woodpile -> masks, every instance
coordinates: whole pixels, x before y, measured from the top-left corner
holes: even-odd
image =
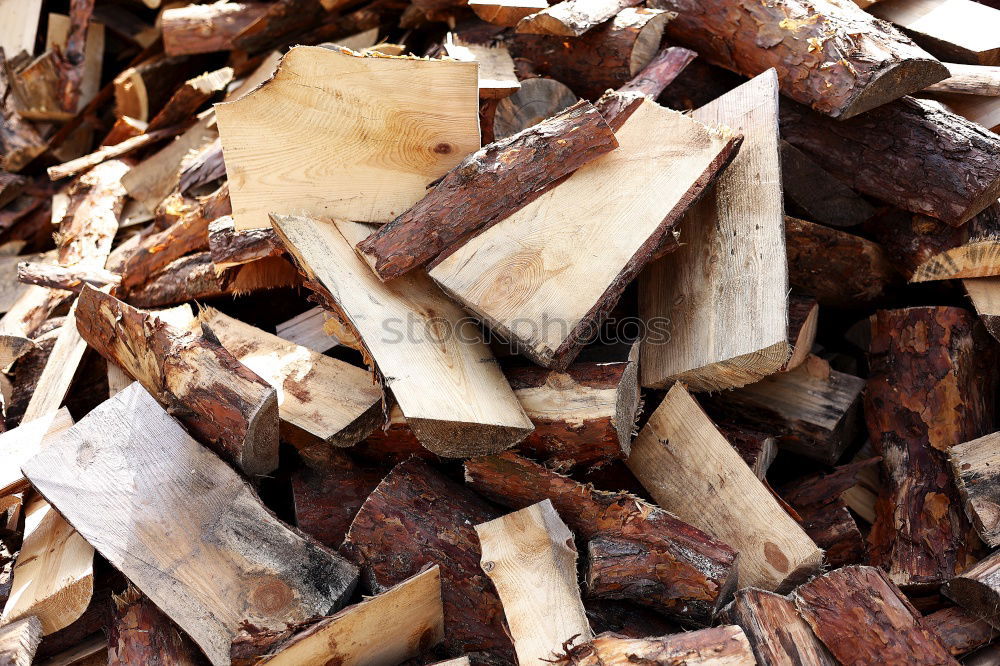
[[[0,665],[343,666],[823,666],[1000,664],[1000,342],[1000,1],[982,0],[0,0]]]

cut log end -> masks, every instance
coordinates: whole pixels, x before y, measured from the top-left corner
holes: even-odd
[[[986,240],[978,242],[974,242],[951,249],[936,255],[919,265],[914,271],[910,281],[914,283],[930,281],[994,276],[1000,274],[1000,240]]]
[[[766,348],[707,366],[691,370],[663,379],[656,379],[647,375],[642,381],[645,388],[665,389],[677,382],[682,382],[694,392],[708,392],[741,387],[752,384],[773,374],[786,365],[791,357],[793,350],[787,341],[781,341]]]
[[[407,417],[407,422],[422,445],[432,452],[443,457],[465,458],[496,454],[512,447],[530,434],[533,429],[529,422],[528,426],[456,422],[414,417]]]

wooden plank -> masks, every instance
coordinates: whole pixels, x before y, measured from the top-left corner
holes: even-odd
[[[360,221],[387,222],[406,210],[424,195],[426,186],[460,162],[464,156],[479,148],[477,69],[473,63],[405,58],[360,57],[349,51],[302,45],[288,51],[270,80],[241,99],[216,106],[237,229],[269,227],[269,212],[302,214]],[[313,130],[318,125],[329,129],[319,134]]]
[[[0,625],[31,616],[37,617],[41,623],[43,635],[48,635],[68,626],[82,615],[90,603],[94,585],[93,563],[95,549],[62,518],[43,498],[35,496],[26,506],[24,540],[14,568],[12,590],[0,619]]]
[[[787,338],[788,321],[787,278],[778,129],[778,80],[772,69],[692,113],[694,118],[708,124],[725,124],[744,134],[741,150],[710,192],[689,211],[680,227],[682,245],[677,252],[654,263],[640,280],[640,316],[644,321],[669,321],[669,338],[641,344],[641,382],[644,387],[666,388],[679,379],[696,391],[711,391],[742,386],[772,374],[782,367],[791,353]]]
[[[1000,441],[1000,433],[992,433],[952,447],[947,453],[955,481],[964,503],[966,512],[984,543],[993,549],[1000,545],[1000,480],[997,475],[997,467],[1000,460],[998,445]]]
[[[279,337],[285,340],[305,347],[319,353],[323,353],[339,345],[337,338],[326,332],[324,325],[328,315],[324,309],[317,306],[277,325],[276,332]]]
[[[423,275],[410,275],[383,284],[354,250],[354,245],[368,235],[370,227],[352,222],[325,223],[304,217],[271,215],[274,226],[304,275],[321,286],[320,297],[359,341],[377,369],[386,389],[391,390],[420,443],[439,455],[464,457],[499,452],[522,440],[533,428],[474,324]],[[396,327],[397,336],[384,327]]]
[[[945,63],[950,73],[950,77],[925,88],[925,92],[934,93],[953,93],[993,97],[1000,96],[1000,67],[992,66],[972,65],[957,63]]]
[[[13,58],[17,56],[23,51],[30,55],[34,53],[34,48],[40,16],[42,0],[0,0],[0,15],[4,19],[0,24],[0,48],[4,51],[6,58]]]
[[[246,621],[266,629],[278,629],[330,611],[348,599],[357,578],[357,569],[333,553],[293,532],[271,514],[237,473],[193,439],[137,382],[93,410],[60,440],[44,450],[23,466],[29,479],[91,544],[199,644],[214,665],[228,665],[231,640]]]
[[[31,666],[37,648],[42,638],[40,623],[37,618],[29,617],[2,627],[0,627],[0,662],[7,666]]]
[[[67,409],[64,407],[33,420],[22,419],[19,426],[0,434],[0,449],[3,453],[3,463],[0,467],[0,497],[23,491],[29,487],[21,471],[21,465],[43,448],[56,440],[73,424],[73,420]]]
[[[671,389],[633,443],[627,466],[661,507],[731,545],[740,553],[739,587],[753,586],[775,591],[788,590],[815,573],[822,564],[823,553],[774,498],[769,490],[750,470],[680,382]]]
[[[498,591],[513,641],[519,666],[545,666],[562,650],[592,637],[577,581],[577,552],[573,544],[574,536],[555,510],[550,500],[545,500],[475,527],[481,547],[481,565]]]
[[[616,134],[620,147],[581,168],[560,184],[466,243],[430,271],[431,277],[449,294],[505,338],[517,342],[521,352],[544,367],[565,368],[583,346],[585,338],[598,326],[630,281],[657,250],[686,209],[736,151],[740,138],[728,129],[716,130],[645,99]]]
[[[966,279],[961,281],[976,312],[986,328],[995,339],[1000,340],[1000,277],[988,277],[984,278]]]
[[[873,15],[901,27],[920,44],[941,59],[970,64],[991,65],[1000,65],[1000,10],[988,6],[972,0],[882,0],[867,9]]]
[[[76,327],[76,315],[77,301],[74,301],[64,324],[60,330],[55,343],[22,418],[26,421],[32,421],[57,410],[65,399],[78,367],[87,349],[87,344]]]
[[[520,89],[520,84],[515,76],[514,64],[506,47],[482,45],[464,41],[452,33],[448,33],[443,49],[449,57],[464,62],[476,62],[478,66],[478,83],[480,99],[498,99],[506,97]]]

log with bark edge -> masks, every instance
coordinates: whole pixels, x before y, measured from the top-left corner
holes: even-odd
[[[1000,434],[992,433],[954,446],[947,452],[955,481],[965,507],[965,511],[983,542],[993,549],[1000,545],[1000,484],[997,480],[996,466],[998,462],[997,445],[1000,440]]]
[[[936,218],[952,226],[960,226],[1000,198],[1000,165],[995,158],[1000,152],[1000,137],[979,126],[928,101],[905,97],[847,121],[836,121],[792,102],[783,103],[781,109],[781,129],[783,138],[801,150],[834,175],[857,191],[913,212]]]
[[[900,663],[942,666],[957,664],[935,634],[923,621],[916,610],[884,571],[874,567],[862,566],[848,566],[816,578],[798,588],[793,595],[797,608],[819,638],[838,661],[846,666],[880,663]]]
[[[560,515],[579,538],[587,540],[604,537],[634,544],[636,568],[626,586],[618,585],[596,591],[601,598],[627,599],[648,605],[668,615],[701,624],[707,624],[718,607],[723,604],[736,582],[735,553],[730,547],[657,507],[624,492],[604,492],[570,479],[522,457],[506,452],[501,455],[470,460],[465,463],[465,483],[488,498],[516,510],[549,498]]]
[[[22,419],[29,421],[37,419],[56,411],[65,399],[87,349],[87,344],[77,329],[75,314],[78,302],[74,301],[65,320],[56,337],[55,342],[34,388],[34,392],[25,409]]]
[[[185,57],[168,57],[157,55],[141,62],[121,72],[114,80],[115,115],[120,116],[127,116],[147,123],[162,109],[178,86],[188,79],[201,73],[196,60]]]
[[[785,218],[785,233],[788,261],[789,281],[791,286],[815,297],[822,306],[850,307],[875,301],[884,295],[888,287],[901,280],[881,246],[869,240],[840,230],[787,216]]]
[[[537,666],[549,663],[559,650],[590,639],[592,635],[581,598],[577,577],[577,555],[573,535],[553,507],[551,501],[547,500],[475,526],[480,543],[482,569],[491,580],[500,598],[519,664]]]
[[[121,280],[121,276],[117,274],[102,268],[67,268],[46,263],[20,262],[17,267],[17,280],[22,283],[78,293],[80,292],[85,284],[99,289],[108,285],[117,286]]]
[[[835,666],[839,664],[815,635],[810,627],[801,616],[790,598],[764,590],[751,587],[737,590],[732,602],[721,611],[720,621],[737,625],[743,629],[759,663],[771,666]]]
[[[815,298],[798,293],[792,292],[788,294],[788,332],[787,337],[791,354],[789,358],[780,371],[788,371],[798,367],[807,360],[815,343],[819,317],[819,305]]]
[[[949,71],[949,77],[926,88],[924,92],[961,94],[991,97],[1000,96],[1000,67],[962,64],[958,63],[944,63]]]
[[[638,638],[634,639],[611,633],[601,634],[589,641],[570,648],[554,662],[559,666],[623,666],[636,663],[661,664],[665,665],[682,664],[689,666],[754,666],[756,661],[746,636],[738,626],[721,626],[712,628],[660,637]]]
[[[3,156],[0,165],[4,170],[16,173],[20,171],[45,150],[47,143],[32,123],[22,117],[17,108],[13,86],[9,73],[9,64],[4,53],[0,49],[0,117],[3,121],[0,125],[0,145],[3,149]]]
[[[870,563],[886,568],[892,581],[902,586],[937,586],[972,564],[976,542],[951,477],[945,455],[951,447],[983,435],[993,429],[996,385],[995,350],[974,316],[964,309],[941,306],[878,311],[871,319],[870,372],[864,397],[867,426],[876,454],[882,456],[883,477],[887,484],[876,505],[876,519],[869,538]]]
[[[547,0],[469,0],[468,6],[483,21],[497,25],[508,27],[515,27],[519,21],[548,7]]]
[[[302,467],[293,471],[290,476],[292,497],[297,527],[328,547],[337,548],[341,545],[354,518],[363,503],[387,473],[385,469],[352,457],[349,453],[337,450],[328,450],[322,460],[306,460],[308,467]]]
[[[591,0],[562,0],[552,5],[520,20],[515,30],[519,33],[549,35],[568,37],[577,37],[611,19],[622,10],[640,4],[637,0],[614,0],[599,2]]]
[[[782,184],[785,200],[797,215],[800,210],[806,218],[834,227],[849,227],[859,225],[874,215],[876,211],[865,199],[831,175],[796,147],[786,141],[781,141]]]
[[[278,463],[278,404],[275,390],[263,379],[242,364],[219,343],[168,324],[151,313],[136,309],[90,287],[85,287],[78,300],[77,321],[80,332],[89,344],[103,356],[119,365],[181,419],[208,444],[250,476],[265,474],[276,468]]]
[[[172,262],[150,278],[146,283],[130,292],[127,298],[128,304],[142,308],[154,308],[165,307],[195,300],[214,298],[235,293],[232,285],[221,280],[216,274],[214,265],[211,260],[210,252],[205,251],[182,257]]]
[[[581,101],[563,112],[517,134],[489,145],[470,155],[441,179],[430,192],[413,207],[358,244],[358,250],[383,282],[391,280],[448,254],[472,237],[525,207],[574,171],[618,147],[614,134],[600,113],[591,104]]]
[[[268,7],[267,3],[257,2],[233,2],[225,4],[174,6],[163,11],[161,15],[161,27],[164,49],[168,56],[173,56],[206,53],[214,51],[229,50],[233,48],[233,38],[264,14]]]
[[[597,99],[607,88],[617,88],[638,74],[658,52],[664,28],[674,15],[673,12],[637,7],[629,7],[620,11],[609,20],[578,37],[563,37],[517,33],[508,40],[508,47],[515,60],[524,59],[531,62],[535,72],[563,82],[581,96],[592,100]]]
[[[387,284],[379,281],[353,248],[371,229],[358,223],[327,223],[304,217],[273,215],[274,226],[313,291],[364,350],[366,361],[374,365],[385,388],[391,391],[417,437],[427,449],[442,456],[462,457],[492,453],[508,448],[525,437],[533,428],[473,323],[424,275],[410,275]],[[393,326],[397,327],[399,335],[387,335],[384,325]]]
[[[985,65],[1000,65],[1000,10],[969,0],[890,0],[886,0],[872,5],[868,10],[872,15],[892,23],[913,37],[916,42],[941,59],[950,61]]]
[[[522,80],[520,89],[510,96],[500,100],[486,118],[483,129],[483,140],[497,141],[514,135],[558,114],[578,101],[576,96],[566,85],[554,79],[537,77]]]
[[[1000,632],[986,621],[974,616],[960,607],[952,606],[934,612],[924,616],[923,623],[933,631],[953,656],[960,656],[992,642],[996,638],[1000,636]]]
[[[709,193],[690,208],[679,227],[683,243],[677,252],[650,265],[640,281],[640,316],[647,321],[669,322],[669,338],[645,340],[641,349],[641,382],[644,387],[666,388],[679,379],[696,391],[727,389],[751,383],[778,371],[790,357],[788,334],[787,268],[785,261],[778,128],[778,94],[776,74],[770,70],[697,111],[691,117],[705,123],[729,126],[745,135],[740,151]]]
[[[0,627],[0,663],[11,666],[31,666],[35,654],[42,637],[41,627],[37,618],[32,616]]]
[[[782,0],[766,5],[744,0],[656,0],[652,5],[677,12],[679,17],[666,28],[670,39],[697,52],[711,63],[751,77],[773,67],[779,72],[782,93],[827,115],[846,119],[921,89],[946,77],[947,69],[930,55],[889,25],[870,16],[852,3],[835,0]],[[740,26],[755,25],[754,31],[743,31]]]
[[[619,148],[574,172],[569,178],[525,207],[471,239],[430,270],[430,275],[444,290],[539,365],[562,370],[569,365],[618,300],[627,285],[658,250],[686,210],[737,152],[741,137],[728,128],[714,129],[645,98],[617,133]],[[600,262],[578,262],[578,256],[600,256]],[[657,191],[656,199],[635,193]],[[787,334],[782,314],[782,339]]]
[[[127,666],[131,664],[169,664],[173,666],[195,666],[204,662],[200,649],[159,609],[141,592],[130,584],[120,595],[112,595],[111,619],[108,625],[108,666]]]
[[[768,469],[777,455],[777,442],[774,436],[731,422],[720,422],[716,424],[724,436],[759,479],[765,480]]]
[[[94,167],[114,158],[122,157],[136,150],[147,147],[157,142],[171,137],[180,132],[182,128],[178,126],[174,126],[134,137],[113,145],[100,147],[93,152],[57,165],[48,167],[46,171],[50,179],[54,181],[80,174]]]
[[[634,441],[627,465],[660,506],[733,546],[740,553],[739,587],[754,586],[777,591],[787,590],[816,572],[822,563],[823,553],[774,498],[768,489],[750,470],[680,382],[673,386]]]
[[[474,493],[446,478],[425,463],[414,458],[396,466],[367,499],[354,519],[341,551],[363,567],[370,586],[376,591],[395,585],[430,564],[440,565],[445,619],[445,647],[450,655],[470,654],[485,663],[504,664],[514,661],[513,647],[503,628],[503,609],[491,583],[481,569],[479,543],[473,525],[495,518],[498,511]]]
[[[282,256],[287,251],[272,228],[237,230],[233,219],[229,214],[213,220],[208,226],[208,244],[213,262],[219,271],[270,257]]]
[[[224,67],[219,69],[203,73],[186,81],[177,89],[159,112],[151,118],[145,132],[149,132],[189,122],[192,116],[207,102],[226,88],[233,80],[234,72],[231,67]]]
[[[111,564],[120,570],[199,645],[214,665],[228,664],[230,643],[243,624],[248,622],[266,629],[276,629],[323,614],[344,603],[352,592],[359,571],[341,557],[285,526],[267,510],[243,479],[214,454],[198,443],[136,381],[88,414],[60,440],[42,451],[23,467],[28,479]]]
[[[480,101],[505,98],[520,89],[520,84],[515,75],[514,64],[506,47],[501,44],[495,45],[485,45],[465,40],[461,37],[452,33],[448,33],[443,48],[447,56],[456,60],[476,62],[479,68],[478,83]]]

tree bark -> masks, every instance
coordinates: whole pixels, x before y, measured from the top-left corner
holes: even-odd
[[[977,649],[991,642],[1000,635],[1000,632],[987,622],[956,606],[951,606],[924,616],[923,623],[937,635],[942,643],[953,656],[959,656]]]
[[[235,291],[230,283],[222,281],[216,276],[215,267],[211,260],[210,252],[205,251],[182,257],[170,263],[145,283],[128,294],[127,301],[130,305],[141,308],[160,308],[196,300],[211,299],[233,294]]]
[[[120,595],[113,595],[111,612],[112,616],[108,632],[108,666],[128,666],[134,664],[162,664],[166,666],[199,666],[207,663],[200,650],[185,634],[146,597],[137,588],[130,586]]]
[[[838,666],[839,664],[815,635],[807,622],[802,618],[791,598],[755,588],[744,588],[736,592],[734,600],[724,608],[720,616],[721,621],[738,625],[743,629],[759,663],[769,666]]]
[[[723,664],[727,666],[754,666],[756,662],[746,636],[738,626],[721,626],[712,628],[654,638],[631,639],[615,634],[602,634],[587,642],[568,649],[555,663],[560,666],[623,666],[636,663],[654,664],[666,666],[707,666]]]
[[[497,141],[514,135],[564,111],[578,101],[576,95],[564,84],[550,78],[535,77],[522,80],[520,89],[512,95],[497,102],[492,112],[486,111],[488,118],[488,127],[491,133],[490,142]],[[483,141],[487,140],[485,127]]]
[[[32,123],[22,117],[17,108],[13,83],[10,77],[10,66],[4,54],[0,53],[0,121],[0,146],[4,150],[0,165],[4,170],[16,173],[20,171],[46,149],[47,143]]]
[[[995,628],[1000,629],[1000,553],[995,552],[948,581],[943,588],[944,593],[975,617],[988,623]]]
[[[48,288],[79,293],[85,284],[99,289],[108,285],[117,286],[121,279],[119,275],[101,268],[68,268],[49,264],[32,262],[20,262],[18,266],[17,278],[20,283],[40,286]]]
[[[638,0],[613,0],[605,2],[594,2],[586,0],[563,0],[518,21],[516,29],[517,33],[561,36],[566,37],[578,37],[618,14],[621,10],[641,4]]]
[[[147,133],[177,125],[188,125],[200,107],[226,88],[233,79],[233,69],[229,67],[219,69],[201,74],[184,82],[171,96],[160,111],[150,120],[146,129]]]
[[[860,225],[877,212],[865,199],[830,174],[797,148],[786,141],[781,141],[782,186],[785,199],[798,215],[800,210],[806,218],[832,227],[850,227]]]
[[[291,473],[291,486],[296,522],[299,528],[333,550],[341,546],[353,520],[364,502],[380,483],[387,472],[380,467],[357,461],[346,452],[330,449],[321,465],[299,468]]]
[[[191,5],[166,9],[163,13],[161,26],[164,49],[168,56],[208,53],[215,51],[231,50],[234,46],[233,39],[268,10],[269,5],[261,2],[236,2],[219,5]]]

